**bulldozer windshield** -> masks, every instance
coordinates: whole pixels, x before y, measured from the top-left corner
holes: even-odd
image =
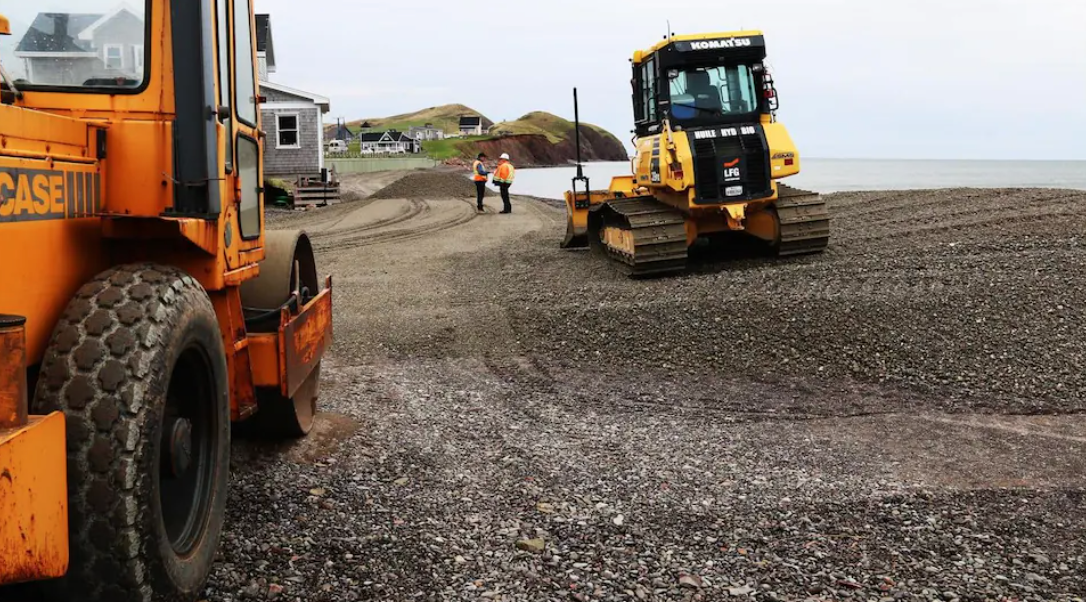
[[[5,14],[11,22],[11,36],[0,36],[0,62],[20,89],[52,89],[82,92],[98,88],[112,92],[141,89],[146,78],[145,63],[148,47],[146,43],[147,29],[145,20],[146,6],[143,2],[123,3],[113,0],[53,0],[45,11],[35,2],[20,2],[5,8]]]
[[[756,81],[751,66],[741,64],[671,69],[668,73],[672,119],[679,123],[694,121],[711,121],[715,117],[736,117],[750,114],[759,111]]]

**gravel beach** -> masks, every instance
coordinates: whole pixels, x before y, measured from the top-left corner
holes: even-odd
[[[436,174],[348,176],[349,202],[316,211],[269,213],[269,228],[305,228],[317,249],[319,270],[334,275],[335,347],[325,362],[320,418],[310,438],[290,445],[235,439],[227,530],[206,597],[209,602],[260,600],[351,602],[363,600],[624,601],[658,600],[1071,601],[1086,593],[1086,256],[1086,192],[1039,189],[972,189],[828,194],[834,237],[823,255],[781,260],[698,254],[686,276],[632,281],[587,252],[559,250],[565,215],[557,204],[515,197],[513,215],[499,215],[500,202],[488,197],[486,213],[475,213],[472,190]]]

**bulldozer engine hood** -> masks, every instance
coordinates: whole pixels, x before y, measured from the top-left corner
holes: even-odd
[[[744,124],[698,128],[686,130],[690,144],[695,176],[695,204],[705,205],[761,199],[772,195],[770,160],[765,132],[761,124]]]

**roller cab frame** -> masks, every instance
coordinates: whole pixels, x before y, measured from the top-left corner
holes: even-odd
[[[332,280],[318,277],[312,246],[304,232],[264,231],[263,149],[252,0],[138,0],[107,15],[87,16],[80,0],[63,0],[39,14],[12,54],[0,53],[0,255],[0,457],[0,599],[8,584],[33,583],[57,599],[122,602],[156,599],[195,600],[205,584],[223,524],[232,423],[275,437],[303,437],[314,424],[321,360],[332,342]],[[11,35],[9,21],[0,15],[0,35]]]
[[[562,248],[597,247],[628,269],[632,275],[680,272],[685,267],[686,250],[700,238],[740,231],[761,240],[778,256],[822,251],[829,240],[829,218],[821,197],[777,182],[800,172],[800,155],[786,128],[777,119],[778,99],[775,84],[764,62],[767,56],[764,35],[759,31],[739,31],[669,37],[649,49],[635,52],[631,61],[636,154],[631,163],[631,174],[613,178],[607,190],[578,190],[576,185],[565,195],[568,223]]]

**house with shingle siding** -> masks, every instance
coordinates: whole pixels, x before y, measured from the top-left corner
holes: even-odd
[[[265,174],[269,176],[288,177],[320,174],[325,166],[325,148],[323,118],[330,110],[330,100],[323,96],[270,81],[270,74],[276,72],[274,45],[269,14],[256,15],[257,51],[260,79],[260,94],[266,100],[261,105],[262,126],[267,135],[265,146]]]
[[[261,106],[263,128],[267,135],[265,146],[265,173],[274,176],[318,175],[324,167],[324,146],[323,117],[330,109],[330,100],[324,97],[263,80],[260,84],[261,94],[267,100]]]

